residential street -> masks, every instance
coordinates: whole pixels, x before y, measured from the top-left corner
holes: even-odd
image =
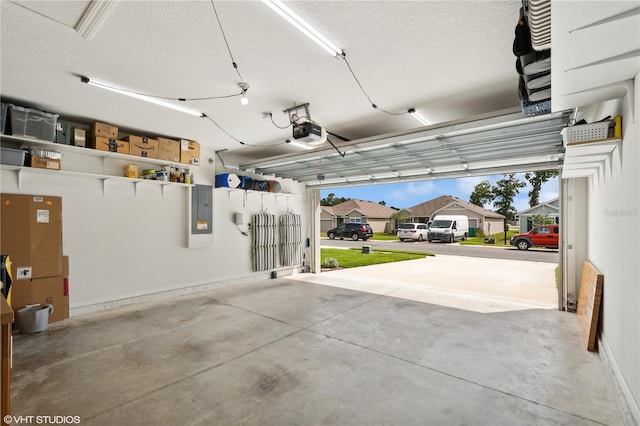
[[[524,251],[519,250],[513,246],[464,246],[457,243],[424,242],[400,242],[399,240],[387,241],[368,240],[365,242],[361,240],[357,241],[321,238],[321,247],[342,247],[346,248],[357,247],[368,245],[374,248],[402,249],[429,252],[437,254],[498,259],[520,260],[525,261],[558,263],[558,250],[554,250],[541,248],[535,248]]]

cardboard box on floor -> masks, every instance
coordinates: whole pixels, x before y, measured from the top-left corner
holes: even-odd
[[[63,317],[65,319],[69,318],[69,256],[63,256],[63,298],[61,299],[62,303]]]
[[[49,316],[48,321],[50,323],[61,321],[68,317],[69,306],[68,305],[68,296],[64,296],[64,279],[61,275],[56,277],[39,278],[31,280],[18,280],[13,282],[11,290],[11,305],[14,312],[28,305],[37,304],[52,304],[54,307],[53,313]],[[19,330],[20,325],[16,324]]]
[[[0,225],[2,230],[0,239],[3,254],[11,255],[13,278],[14,283],[24,280],[58,276],[62,276],[63,271],[62,256],[62,199],[59,197],[16,194],[0,194]]]

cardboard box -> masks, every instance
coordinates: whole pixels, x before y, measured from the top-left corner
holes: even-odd
[[[148,138],[139,136],[130,135],[122,139],[130,143],[130,155],[139,156],[147,158],[158,158],[158,149],[159,145],[158,140]]]
[[[62,307],[63,311],[64,319],[69,318],[69,256],[63,256],[63,290]]]
[[[31,156],[31,167],[36,168],[40,168],[54,170],[61,170],[61,160],[57,159],[53,159],[44,157]]]
[[[14,284],[22,280],[59,276],[63,274],[62,255],[62,201],[60,197],[13,194],[0,194],[1,212],[0,216],[1,224],[0,244],[3,254],[11,255],[13,278]]]
[[[105,137],[97,136],[91,136],[89,139],[89,148],[105,151],[126,154],[130,154],[130,143],[126,141],[111,139]]]
[[[181,163],[199,166],[200,164],[200,144],[196,142],[183,139],[180,142],[180,161]]]
[[[159,144],[158,153],[158,160],[177,162],[176,163],[180,162],[180,141],[166,138],[158,137],[157,139]]]
[[[15,281],[12,286],[12,292],[11,305],[14,312],[28,305],[35,304],[52,304],[54,307],[52,314],[48,317],[48,323],[55,323],[69,317],[68,296],[64,296],[64,281],[62,276],[54,276],[56,277],[39,278],[31,280]],[[16,314],[17,329],[21,328]]]
[[[72,138],[72,142],[71,140],[72,145],[80,147],[85,147],[86,145],[86,130],[78,128],[74,128],[73,131]]]
[[[62,274],[64,278],[68,278],[69,276],[69,256],[63,256],[63,274]]]
[[[112,126],[107,124],[98,122],[94,122],[90,127],[90,136],[99,136],[104,137],[110,139],[118,139],[118,129],[116,126]]]

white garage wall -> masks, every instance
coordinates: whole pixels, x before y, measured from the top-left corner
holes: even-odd
[[[2,170],[1,192],[61,196],[63,201],[63,252],[70,257],[70,305],[72,315],[134,302],[164,298],[217,286],[231,284],[253,277],[268,278],[269,272],[251,272],[251,238],[243,236],[233,223],[233,212],[243,212],[248,223],[252,214],[265,210],[269,213],[279,215],[290,211],[303,216],[303,238],[309,237],[308,204],[308,193],[303,185],[290,181],[281,181],[283,190],[292,194],[274,194],[251,191],[214,189],[214,233],[207,248],[188,248],[189,187],[166,186],[164,192],[161,186],[143,182],[135,189],[133,183],[123,180],[109,180],[103,188],[102,180],[51,174],[22,174],[19,189],[17,172]],[[213,185],[214,166],[203,161],[203,165],[196,169],[196,183]],[[91,168],[89,163],[97,160],[67,155],[63,160],[63,169]],[[279,274],[291,273],[294,268],[279,268]],[[114,166],[119,172],[121,165]]]
[[[635,77],[634,118],[627,98],[621,103],[623,110],[623,156],[621,164],[617,151],[613,157],[613,171],[611,175],[608,168],[603,179],[591,178],[589,184],[588,211],[588,257],[604,274],[601,348],[609,357],[619,382],[634,415],[636,423],[640,423],[640,237],[640,134],[640,74]],[[609,102],[594,111],[594,119],[617,113]]]

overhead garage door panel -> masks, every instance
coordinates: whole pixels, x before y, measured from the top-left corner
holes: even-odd
[[[564,156],[560,131],[567,125],[570,111],[526,118],[520,112],[503,114],[457,123],[446,123],[425,127],[400,134],[394,134],[343,143],[335,149],[326,143],[321,150],[271,158],[241,165],[241,169],[284,178],[289,178],[306,183],[308,187],[319,188],[415,180],[451,178],[513,172],[541,170],[560,167]],[[341,156],[337,150],[346,155]]]

